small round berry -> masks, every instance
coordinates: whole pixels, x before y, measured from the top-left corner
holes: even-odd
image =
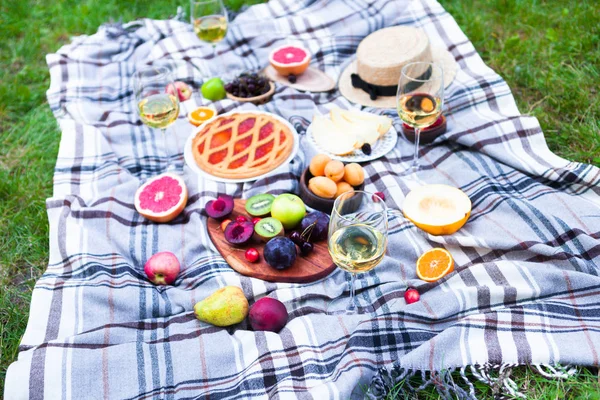
[[[300,233],[296,231],[295,231],[290,234],[290,238],[296,245],[301,246],[304,241],[305,241],[302,237]]]
[[[380,199],[384,201],[385,201],[385,194],[382,192],[375,192],[373,197],[373,201],[378,202],[379,200]]]
[[[262,219],[259,217],[255,217],[252,219],[252,223],[255,225]]]
[[[293,84],[294,83],[296,83],[297,79],[297,78],[294,74],[290,74],[289,76],[288,74],[288,81]]]
[[[301,246],[300,247],[301,253],[303,256],[307,256],[314,250],[314,246],[312,243],[308,242],[303,242]]]
[[[419,292],[415,289],[414,288],[410,288],[405,291],[404,297],[407,304],[411,304],[416,302],[420,300],[420,296]]]
[[[370,155],[372,151],[371,145],[368,143],[364,143],[361,148],[362,152],[366,155]]]
[[[259,253],[257,249],[253,248],[248,248],[250,249],[246,250],[245,255],[246,260],[252,263],[254,263],[258,261],[259,259]]]
[[[245,216],[241,215],[238,215],[235,220],[236,222],[240,223],[247,222],[248,220]]]

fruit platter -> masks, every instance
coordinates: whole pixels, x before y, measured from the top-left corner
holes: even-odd
[[[184,158],[187,165],[196,173],[216,181],[231,183],[236,183],[252,181],[259,179],[291,161],[297,153],[299,146],[298,134],[292,125],[284,119],[272,113],[257,111],[250,112],[233,112],[221,114],[206,121],[193,130],[186,142],[184,149]]]
[[[227,195],[221,195],[206,204],[205,211],[208,216],[208,234],[217,249],[232,268],[243,275],[249,276],[272,282],[311,282],[325,277],[336,268],[327,249],[327,239],[329,215],[318,211],[307,213],[304,203],[299,197],[292,194],[283,194],[276,196],[269,194],[258,194],[246,200],[235,199]]]

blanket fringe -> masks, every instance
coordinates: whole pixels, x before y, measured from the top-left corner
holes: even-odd
[[[502,400],[512,398],[526,398],[526,394],[520,393],[518,384],[510,378],[513,368],[520,366],[512,363],[498,364],[485,363],[467,366],[459,368],[449,368],[436,372],[403,368],[396,364],[389,370],[385,368],[380,368],[377,374],[373,377],[364,398],[371,400],[417,399],[417,393],[432,385],[442,399],[447,400],[455,399],[466,400],[477,400],[474,385],[467,372],[478,381],[487,385],[491,388],[495,400]],[[579,370],[573,366],[554,366],[543,364],[533,364],[529,366],[536,372],[548,378],[559,379],[567,379],[575,375]],[[458,374],[462,380],[460,385],[453,379]]]

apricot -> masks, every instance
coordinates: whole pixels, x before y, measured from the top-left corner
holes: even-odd
[[[335,196],[335,198],[339,197],[341,194],[349,191],[353,190],[353,187],[348,183],[344,181],[341,181],[336,184],[337,186],[337,190]]]
[[[331,160],[331,158],[325,154],[318,154],[312,158],[309,165],[309,169],[310,173],[314,176],[324,176],[324,171],[325,167]]]
[[[335,182],[339,181],[343,178],[344,174],[344,165],[341,161],[337,160],[332,160],[327,163],[324,169],[325,176]]]
[[[314,177],[309,180],[308,187],[311,192],[317,196],[330,199],[335,197],[337,190],[337,186],[335,182],[330,179],[326,177],[318,176],[319,177]]]
[[[349,183],[350,185],[355,186],[361,185],[364,181],[364,170],[359,164],[355,163],[349,163],[344,168],[344,174],[343,178],[345,182]]]

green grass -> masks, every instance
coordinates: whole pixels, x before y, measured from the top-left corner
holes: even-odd
[[[128,21],[140,17],[164,18],[175,13],[178,5],[188,3],[174,0],[158,0],[150,2],[91,1],[59,0],[51,2],[25,1],[4,1],[0,6],[0,66],[0,393],[3,393],[5,370],[16,357],[18,344],[26,326],[31,290],[35,281],[44,271],[48,257],[48,229],[44,202],[52,193],[52,171],[57,155],[60,133],[45,100],[49,79],[44,56],[68,42],[71,36],[94,33],[99,25],[111,19]],[[442,4],[451,12],[487,63],[505,78],[512,89],[521,111],[538,117],[551,149],[561,156],[574,160],[600,165],[600,103],[597,99],[600,89],[600,8],[595,1],[536,1],[496,0],[460,1],[442,0]],[[550,399],[574,398],[585,399],[586,394],[600,392],[596,377],[587,370],[568,382],[546,381],[526,368],[519,368],[514,375],[519,385],[526,387],[529,398]],[[438,398],[431,390],[419,398]],[[244,0],[227,0],[233,8]],[[479,387],[483,397],[489,394],[484,387]]]
[[[473,2],[442,0],[442,4],[452,14],[487,64],[502,76],[511,88],[521,112],[538,117],[550,149],[559,155],[571,160],[600,165],[600,81],[600,5],[597,0],[577,1],[494,0]]]
[[[545,378],[528,367],[522,366],[512,370],[506,376],[516,381],[520,386],[519,391],[527,396],[527,400],[600,400],[600,384],[598,380],[598,375],[584,368],[575,376],[563,380]],[[401,395],[401,389],[407,390],[406,381],[400,381],[389,393],[385,400],[436,400],[440,398],[438,392],[431,386],[426,390],[420,392],[412,398],[407,398]],[[478,398],[483,399],[494,399],[496,395],[500,394],[500,384],[492,386],[479,382],[473,375],[467,372],[466,375],[475,388]],[[460,376],[456,372],[453,376],[455,384],[468,391],[469,389]],[[423,382],[418,378],[413,378],[409,381],[412,387],[419,387]],[[520,399],[515,396],[508,396],[509,399]]]

